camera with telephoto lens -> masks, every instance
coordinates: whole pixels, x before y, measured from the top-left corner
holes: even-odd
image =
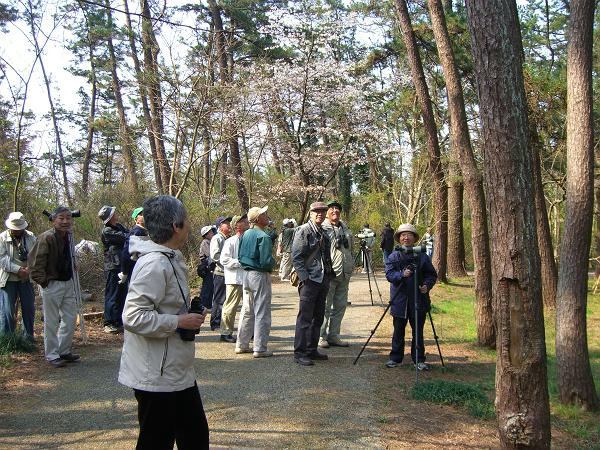
[[[336,249],[340,249],[343,247],[347,249],[349,246],[349,242],[347,236],[344,234],[340,234],[342,235],[337,236],[335,242],[335,247]]]
[[[75,218],[81,217],[81,212],[78,208],[77,210],[70,210],[71,215],[74,219]],[[49,221],[52,221],[54,218],[54,214],[51,213],[46,210],[43,210],[42,213],[46,216],[48,217]]]
[[[407,254],[411,254],[415,255],[421,253],[426,253],[426,247],[424,246],[396,246],[396,251]]]
[[[195,335],[199,333],[201,329],[191,329],[193,330],[178,328],[177,327],[176,331],[180,336],[183,341],[195,341]],[[206,308],[201,304],[200,297],[196,296],[191,300],[190,305],[188,312],[189,313],[203,314]]]

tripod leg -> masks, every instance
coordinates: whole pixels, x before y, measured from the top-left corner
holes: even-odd
[[[439,344],[438,337],[436,333],[434,325],[430,311],[428,311],[429,318],[430,320],[430,324],[431,324],[434,337],[437,347],[441,362],[442,366],[445,367],[445,366],[443,358]]]
[[[360,357],[366,348],[366,347],[375,333],[380,324],[391,306],[391,301],[387,306],[375,327],[371,332],[371,333],[369,337],[363,346],[361,350],[355,359],[352,365],[356,365],[357,362]]]

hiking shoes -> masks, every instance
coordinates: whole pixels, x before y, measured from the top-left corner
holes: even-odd
[[[295,356],[294,359],[295,362],[303,366],[310,366],[314,365],[314,364],[313,360],[308,357],[304,356]]]
[[[48,361],[53,367],[58,368],[66,366],[67,362],[64,360],[60,358],[55,358],[57,359],[50,360]]]
[[[252,353],[252,350],[249,348],[242,348],[238,347],[235,349],[235,353],[238,354],[248,353]]]
[[[318,343],[318,347],[323,348],[329,348],[330,346],[329,342],[323,338],[320,338]]]
[[[390,359],[385,363],[385,367],[389,368],[393,368],[397,367],[399,363],[395,361]]]
[[[119,332],[119,328],[111,324],[106,324],[103,329],[104,333],[115,334]]]
[[[308,355],[308,358],[312,360],[320,360],[325,361],[323,360],[328,360],[328,355],[315,351],[315,352]]]
[[[236,338],[231,334],[227,334],[229,335],[221,335],[220,337],[220,341],[231,343],[235,343],[236,342]]]
[[[78,361],[79,359],[80,361],[80,355],[71,353],[67,353],[69,354],[60,355],[60,359],[66,362],[70,362],[69,363]]]
[[[350,344],[347,342],[337,337],[333,338],[329,338],[328,340],[329,346],[345,347],[349,347]]]
[[[264,358],[273,356],[273,352],[271,351],[265,350],[267,351],[254,351],[253,353],[253,357],[256,358]]]

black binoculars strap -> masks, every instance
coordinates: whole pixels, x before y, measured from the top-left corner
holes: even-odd
[[[182,288],[177,275],[176,270],[171,260],[172,256],[167,253],[163,252],[160,252],[165,256],[166,256],[169,262],[172,267],[173,271],[175,277],[180,291],[185,305],[189,310],[189,306],[187,302]]]

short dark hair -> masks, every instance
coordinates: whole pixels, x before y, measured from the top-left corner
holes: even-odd
[[[174,235],[173,225],[182,228],[187,217],[187,212],[182,202],[173,196],[165,195],[159,195],[145,200],[143,205],[144,213],[145,226],[152,241],[161,244],[168,241]]]

